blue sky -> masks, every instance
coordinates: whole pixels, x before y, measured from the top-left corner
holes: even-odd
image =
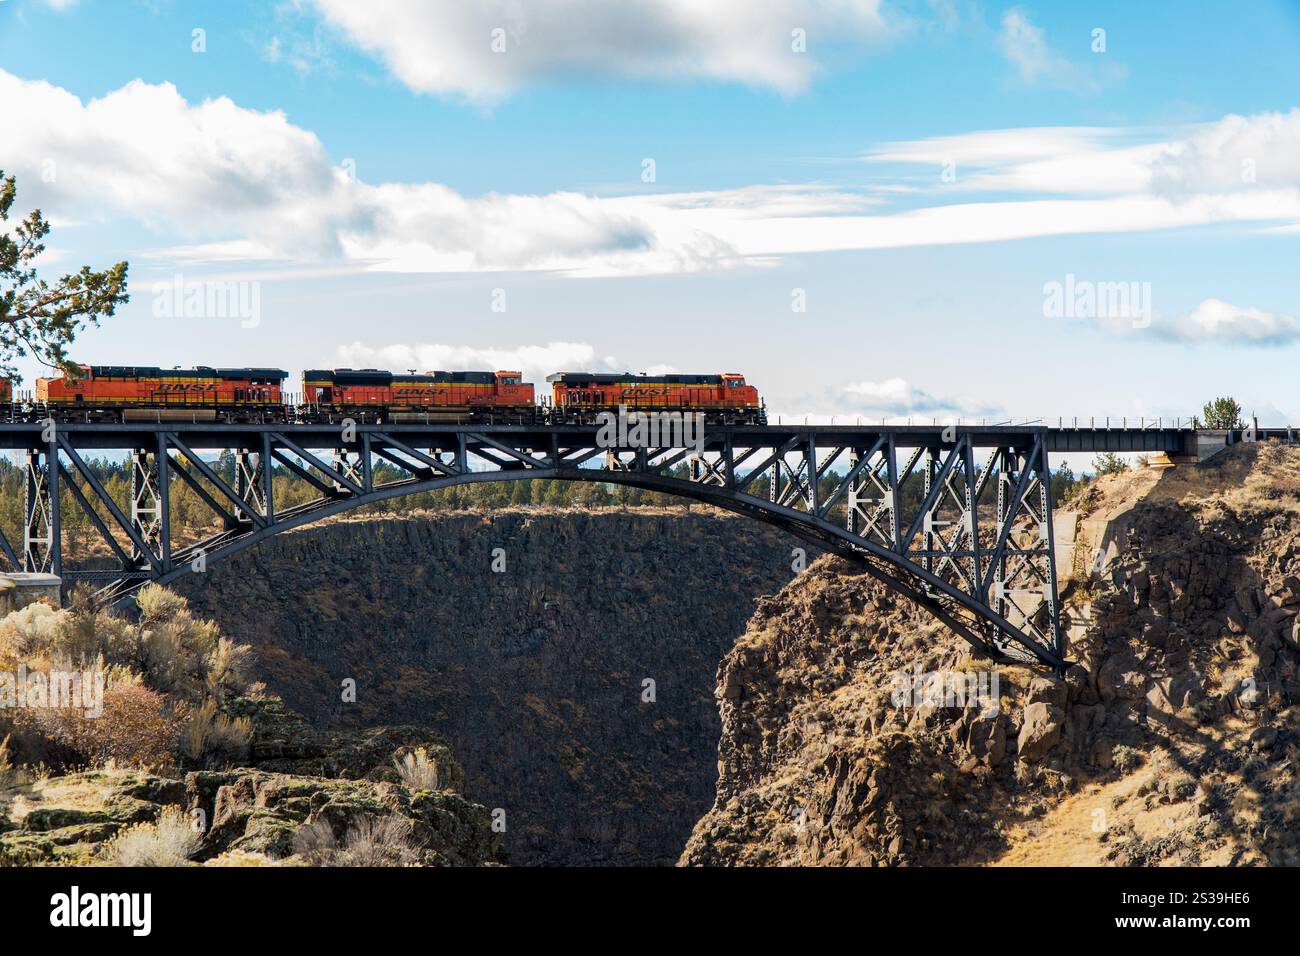
[[[133,301],[101,329],[87,331],[76,354],[82,361],[199,364],[521,367],[536,377],[563,366],[745,372],[779,415],[943,418],[1048,415],[1190,415],[1212,394],[1232,392],[1267,423],[1300,422],[1300,386],[1292,372],[1300,339],[1300,6],[1294,3],[979,3],[780,0],[598,3],[594,0],[221,3],[0,0],[0,101],[0,167],[19,177],[19,208],[38,203],[56,222],[47,269],[131,260]],[[1099,304],[1076,319],[1047,315],[1045,285],[1072,277],[1100,288],[1124,283],[1148,314],[1123,314]],[[167,313],[176,280],[185,292],[229,281],[257,299],[257,316]]]

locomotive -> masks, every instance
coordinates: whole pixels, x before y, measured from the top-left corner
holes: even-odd
[[[375,369],[318,369],[304,371],[302,394],[305,414],[313,420],[339,421],[347,417],[359,422],[483,422],[528,424],[537,421],[538,409],[534,400],[534,385],[522,382],[522,372],[437,371],[403,375]]]
[[[644,375],[629,373],[559,372],[548,377],[554,392],[538,403],[533,384],[524,382],[520,371],[433,371],[403,375],[377,369],[310,369],[303,372],[301,401],[293,402],[283,388],[288,372],[271,368],[163,368],[155,366],[86,366],[79,366],[79,375],[37,379],[33,413],[76,422],[200,422],[255,423],[320,422],[397,423],[592,424],[602,412],[616,411],[701,413],[713,424],[766,423],[766,413],[756,390],[737,373]],[[0,402],[11,384],[0,378]]]
[[[286,420],[282,386],[288,374],[285,370],[264,368],[216,368],[200,366],[192,369],[164,369],[154,366],[79,366],[80,374],[75,377],[37,378],[35,404],[64,420],[93,422],[186,421],[260,422]]]
[[[718,424],[766,424],[766,413],[755,388],[746,384],[744,376],[737,373],[640,375],[625,373],[562,372],[549,375],[547,381],[553,384],[552,421],[593,424],[601,413],[617,411],[621,407],[630,412],[666,412],[703,413],[707,422]]]

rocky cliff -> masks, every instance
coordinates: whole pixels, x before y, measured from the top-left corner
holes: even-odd
[[[398,865],[473,866],[505,863],[501,839],[486,807],[464,798],[465,776],[453,753],[437,735],[420,727],[394,726],[342,733],[321,733],[273,698],[261,697],[231,701],[227,712],[250,721],[252,744],[237,766],[165,775],[109,765],[74,773],[47,775],[8,770],[0,771],[0,866],[123,864],[120,842],[135,828],[154,829],[170,813],[180,815],[182,831],[193,832],[192,843],[166,860],[153,859],[128,865]],[[401,778],[394,761],[415,752],[435,762],[438,780],[422,787]],[[167,841],[152,837],[153,853]]]
[[[1074,505],[1091,527],[1102,517],[1104,549],[1079,539],[1079,571],[1065,592],[1074,664],[1062,679],[975,658],[964,644],[842,561],[824,559],[759,607],[745,634],[718,668],[717,692],[723,724],[716,803],[694,829],[681,859],[686,864],[1294,864],[1300,861],[1294,819],[1300,807],[1295,757],[1300,746],[1300,708],[1294,705],[1300,652],[1300,450],[1271,445],[1239,447],[1207,466],[1105,478]],[[947,706],[892,693],[901,674],[998,676],[994,706]]]
[[[742,632],[758,595],[774,592],[791,577],[791,542],[758,524],[727,516],[674,509],[661,512],[509,512],[340,521],[279,536],[245,555],[187,579],[180,587],[196,610],[257,649],[259,675],[292,707],[322,727],[362,727],[400,722],[430,727],[446,738],[465,769],[469,796],[506,814],[506,845],[514,864],[670,864],[676,860],[695,821],[713,804],[720,728],[712,687],[718,662]]]

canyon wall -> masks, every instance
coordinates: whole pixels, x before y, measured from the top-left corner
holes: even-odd
[[[343,520],[284,534],[177,585],[198,613],[215,618],[227,633],[256,647],[260,672],[286,703],[321,727],[362,727],[405,722],[430,727],[446,738],[463,765],[471,798],[505,811],[505,843],[514,864],[672,864],[696,821],[713,804],[720,722],[713,691],[717,665],[744,629],[758,596],[774,592],[793,576],[791,550],[796,543],[757,523],[696,508],[655,511],[562,512],[518,511]]]

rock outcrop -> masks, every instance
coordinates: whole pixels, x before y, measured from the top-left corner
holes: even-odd
[[[387,727],[352,733],[320,733],[272,698],[234,700],[229,712],[250,718],[254,731],[248,767],[190,772],[177,779],[132,770],[106,769],[29,780],[20,772],[0,784],[0,865],[90,864],[112,862],[111,840],[133,825],[152,823],[168,807],[186,811],[203,835],[191,858],[193,862],[260,864],[321,862],[304,858],[301,834],[308,830],[315,843],[345,844],[350,835],[379,821],[396,821],[404,862],[413,865],[480,865],[506,862],[500,835],[493,827],[488,809],[463,797],[464,774],[443,740],[423,727]],[[403,784],[394,766],[397,759],[416,748],[439,767],[437,789],[420,789]]]
[[[1300,809],[1295,757],[1300,748],[1300,707],[1295,706],[1300,631],[1300,449],[1249,445],[1206,467],[1103,481],[1090,493],[1095,498],[1140,497],[1107,532],[1108,551],[1065,591],[1073,665],[1061,680],[975,658],[965,645],[843,562],[825,559],[760,607],[744,636],[718,669],[717,693],[723,724],[716,803],[695,828],[680,861],[686,864],[833,864],[900,865],[995,863],[1223,864],[1300,862],[1300,839],[1288,823]],[[925,706],[891,692],[900,676],[918,672],[998,674],[997,707]]]
[[[179,583],[197,613],[214,618],[230,635],[256,646],[259,673],[285,702],[321,728],[361,728],[398,722],[429,727],[448,742],[465,768],[467,794],[504,813],[507,847],[513,864],[672,864],[692,827],[713,802],[719,719],[713,696],[714,671],[745,625],[757,596],[773,592],[792,577],[790,540],[756,523],[716,513],[673,508],[659,512],[508,512],[338,521],[281,536]],[[355,682],[355,697],[345,702],[346,681]]]

